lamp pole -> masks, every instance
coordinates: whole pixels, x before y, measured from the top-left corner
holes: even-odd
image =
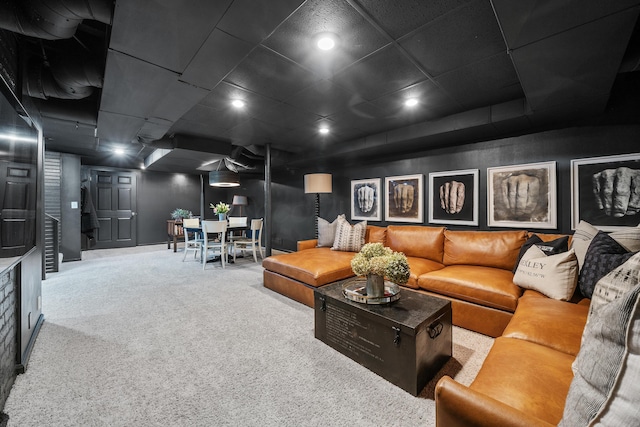
[[[332,193],[332,175],[324,173],[316,173],[314,174],[308,174],[304,175],[304,190],[306,194],[315,193],[315,213],[314,218],[315,230],[315,238],[318,239],[318,220],[320,212],[320,193]]]

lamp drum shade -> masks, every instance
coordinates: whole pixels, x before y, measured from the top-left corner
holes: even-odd
[[[227,170],[222,170],[218,171],[209,171],[209,185],[216,187],[236,187],[240,185],[238,174]]]
[[[233,196],[232,205],[240,206],[244,206],[248,205],[248,201],[246,196],[236,195]]]
[[[305,193],[332,193],[332,175],[323,173],[318,173],[314,174],[308,174],[304,175],[304,187]]]

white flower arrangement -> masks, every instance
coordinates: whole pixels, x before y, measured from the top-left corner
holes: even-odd
[[[230,211],[230,205],[223,202],[219,202],[219,203],[215,205],[212,203],[210,203],[210,208],[213,209],[214,214],[224,214]]]
[[[410,270],[406,256],[400,252],[395,252],[381,243],[368,243],[364,245],[359,253],[355,255],[351,262],[351,266],[354,273],[359,276],[365,276],[371,274],[379,275],[396,284],[404,284],[409,280]]]

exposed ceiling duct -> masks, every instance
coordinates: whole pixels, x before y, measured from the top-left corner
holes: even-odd
[[[67,57],[52,60],[50,65],[46,62],[35,63],[35,58],[30,61],[25,82],[25,93],[31,97],[45,99],[50,97],[62,99],[82,99],[88,97],[94,92],[94,88],[101,88],[103,79],[102,70],[93,62],[79,60],[75,57]]]
[[[42,39],[51,40],[64,39],[73,37],[79,25],[85,19],[93,19],[111,26],[112,20],[112,12],[113,2],[109,0],[23,0],[5,1],[0,2],[0,27],[17,33]]]

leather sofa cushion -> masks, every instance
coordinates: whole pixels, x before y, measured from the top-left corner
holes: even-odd
[[[368,225],[365,237],[365,243],[381,243],[386,246],[386,240],[387,228],[385,227],[376,226]]]
[[[448,265],[474,265],[499,268],[512,271],[515,265],[521,247],[527,239],[527,232],[523,230],[511,231],[463,231],[445,230],[444,235],[444,253],[443,264]]]
[[[418,278],[423,274],[433,271],[441,269],[444,267],[443,264],[437,262],[422,258],[414,257],[407,257],[408,262],[410,270],[410,276],[408,282],[404,286],[415,289],[419,289],[418,282]]]
[[[519,301],[515,314],[503,333],[503,337],[515,338],[537,343],[571,355],[576,356],[580,348],[583,330],[586,323],[589,306],[584,304],[574,304],[560,301],[549,298],[542,298],[525,294]]]
[[[398,252],[402,252],[408,257],[418,257],[442,263],[443,257],[444,227],[414,226],[394,226],[392,225],[387,227],[387,246],[393,250]]]
[[[530,415],[556,425],[562,417],[566,398],[573,375],[571,366],[575,358],[569,354],[527,341],[511,338],[499,337],[495,341],[482,367],[470,388],[475,391],[482,393]]]
[[[313,248],[317,247],[317,244],[318,240],[316,239],[309,239],[311,240],[298,241],[297,244],[297,251],[299,251]]]
[[[264,259],[262,265],[266,269],[294,279],[314,287],[321,286],[333,282],[354,276],[350,263],[355,253],[351,252],[332,251],[330,248],[322,248],[309,249],[280,255],[274,255]]]
[[[418,277],[418,286],[422,289],[458,299],[514,313],[518,302],[518,298],[522,295],[522,289],[512,283],[513,275],[511,271],[495,268],[470,265],[451,265],[439,270],[430,272]]]

